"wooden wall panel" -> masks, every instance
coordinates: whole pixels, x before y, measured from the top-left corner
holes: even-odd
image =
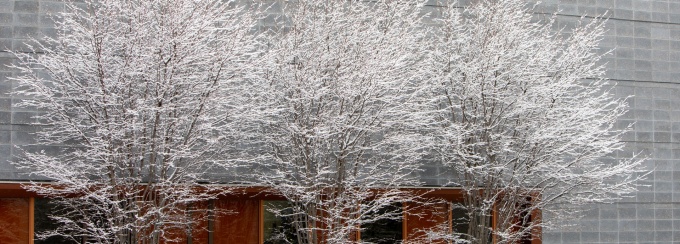
[[[29,232],[29,198],[0,198],[0,224],[0,243],[25,244],[29,243]]]
[[[406,207],[405,221],[406,237],[406,243],[446,243],[446,241],[434,239],[430,236],[426,235],[428,231],[442,230],[445,232],[450,232],[449,209],[449,205],[445,203],[441,203],[428,206],[419,206],[412,204],[407,204]]]
[[[209,243],[209,228],[208,213],[208,209],[210,209],[210,204],[207,202],[201,202],[203,203],[198,203],[193,206],[194,211],[191,216],[194,216],[194,220],[196,221],[192,227],[192,235],[191,239],[193,244]]]
[[[214,225],[213,244],[258,244],[260,237],[260,205],[259,200],[247,200],[233,201],[217,200],[214,206],[217,211],[223,211],[226,213],[218,213],[215,219]]]
[[[208,210],[210,207],[208,202],[203,202],[199,203],[194,203],[188,207],[189,214],[192,216],[193,223],[192,225],[180,226],[166,229],[165,231],[164,239],[160,241],[163,244],[171,244],[175,243],[180,244],[186,244],[191,238],[191,243],[198,244],[209,243]],[[191,236],[186,235],[191,231]],[[186,214],[185,212],[180,214]]]

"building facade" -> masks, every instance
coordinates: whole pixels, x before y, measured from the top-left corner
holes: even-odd
[[[630,111],[619,121],[619,127],[633,123],[633,131],[624,137],[628,148],[617,157],[630,157],[637,152],[649,159],[644,163],[647,170],[652,171],[633,197],[624,199],[612,204],[605,204],[589,207],[585,215],[570,228],[544,232],[544,243],[680,243],[680,55],[680,2],[672,0],[662,1],[636,0],[596,1],[588,0],[546,0],[541,8],[548,13],[560,9],[558,26],[568,26],[578,20],[580,16],[595,16],[602,14],[608,18],[608,31],[601,44],[603,50],[613,50],[611,55],[606,57],[608,78],[617,83],[616,94],[622,97],[633,96],[629,101]]]
[[[611,54],[605,57],[608,78],[617,85],[614,91],[618,96],[629,97],[630,110],[618,123],[621,129],[633,123],[633,130],[624,137],[628,148],[617,157],[626,158],[638,154],[648,158],[645,162],[645,168],[652,171],[634,196],[614,203],[588,206],[584,216],[567,228],[555,230],[544,230],[542,238],[544,243],[680,243],[680,0],[544,0],[536,9],[537,17],[559,11],[556,28],[569,27],[575,25],[583,15],[587,18],[602,16],[608,19],[608,31],[601,43],[602,52],[612,50]],[[9,78],[17,74],[8,66],[16,61],[10,52],[0,51],[0,186],[0,198],[10,202],[12,208],[0,207],[1,216],[34,216],[36,202],[27,194],[16,188],[17,183],[26,180],[26,176],[9,162],[17,155],[17,146],[32,144],[35,140],[30,133],[39,129],[33,117],[41,112],[15,106],[23,98],[12,95],[13,83]],[[49,15],[64,9],[64,3],[59,0],[1,0],[0,5],[0,50],[22,51],[29,36],[37,36],[56,33]],[[447,179],[440,179],[441,168],[432,166],[424,171],[423,180],[432,185],[445,184]],[[252,213],[262,217],[261,201],[254,203]],[[33,231],[32,226],[24,236]],[[47,147],[42,150],[55,150]],[[32,206],[27,208],[16,206]]]

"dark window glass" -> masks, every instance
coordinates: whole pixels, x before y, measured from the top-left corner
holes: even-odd
[[[469,224],[469,218],[467,212],[467,210],[462,207],[458,206],[457,207],[454,203],[452,210],[452,224],[453,232],[456,233],[467,233]]]
[[[362,226],[361,237],[362,242],[366,242],[380,244],[390,244],[395,243],[402,239],[403,235],[402,218],[396,219],[384,219],[369,223]],[[388,206],[380,210],[378,214],[382,214],[390,212],[397,213],[400,217],[402,212],[402,206],[399,202]]]
[[[467,209],[466,209],[459,203],[454,202],[452,206],[452,226],[453,234],[459,236],[463,239],[469,239],[469,236],[467,236],[470,221]],[[490,244],[493,242],[491,232],[488,233],[487,243]],[[486,222],[489,224],[488,227],[491,227],[491,219]]]
[[[59,207],[48,199],[36,198],[34,204],[34,230],[36,234],[38,233],[55,230],[60,225],[55,221],[48,216],[57,214],[59,210]],[[42,240],[35,239],[35,244],[66,244],[79,243],[68,239],[64,237],[57,236],[53,236],[46,239]]]
[[[293,221],[292,217],[285,216],[293,213],[290,207],[290,203],[286,201],[265,201],[264,204],[265,209],[264,214],[264,244],[282,244],[286,243],[297,244],[297,238],[294,226],[292,225]],[[280,212],[283,216],[278,216],[273,212]]]

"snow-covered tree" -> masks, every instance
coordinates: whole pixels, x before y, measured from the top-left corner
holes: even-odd
[[[186,239],[201,220],[201,203],[216,194],[200,182],[210,182],[203,174],[217,162],[224,166],[230,154],[233,137],[231,125],[237,121],[231,117],[238,108],[232,87],[237,87],[249,66],[255,43],[252,34],[254,23],[253,12],[238,7],[233,1],[192,0],[86,0],[68,3],[64,13],[56,17],[58,33],[54,36],[37,41],[29,53],[16,53],[20,75],[14,79],[18,86],[15,95],[26,98],[18,105],[43,111],[38,119],[43,126],[37,133],[37,146],[60,149],[56,151],[35,150],[33,146],[23,146],[24,156],[15,163],[29,172],[50,182],[29,184],[28,189],[53,199],[62,209],[51,217],[59,223],[56,230],[40,234],[44,237],[57,235],[94,243],[145,243],[172,242]]]
[[[217,165],[228,170],[236,166],[231,162],[245,162],[248,174],[242,180],[267,186],[290,201],[289,209],[275,213],[290,220],[297,243],[348,243],[373,240],[359,234],[369,224],[404,216],[395,203],[428,204],[402,188],[420,185],[419,170],[423,164],[441,164],[451,169],[451,184],[465,189],[465,201],[458,206],[468,211],[469,230],[461,236],[472,243],[488,243],[491,237],[504,244],[533,237],[531,231],[551,224],[537,212],[551,212],[557,221],[567,206],[611,201],[635,190],[639,159],[613,159],[609,156],[622,149],[621,133],[612,126],[626,110],[625,101],[610,94],[611,82],[604,79],[597,44],[603,33],[603,21],[587,19],[573,30],[554,31],[555,16],[536,23],[523,0],[479,0],[461,9],[444,2],[429,16],[422,2],[403,0],[351,1],[304,0],[275,2],[259,10],[235,7],[250,1],[186,0],[88,0],[70,5],[58,20],[58,35],[35,43],[31,53],[15,53],[19,59],[16,96],[26,98],[20,105],[42,111],[37,147],[25,146],[17,165],[50,182],[26,185],[31,190],[51,198],[63,208],[53,216],[60,224],[58,229],[41,236],[57,235],[100,243],[149,243],[179,241],[190,237],[193,228],[200,228],[204,200],[215,198],[205,174]],[[458,240],[447,225],[429,236]],[[58,152],[40,151],[35,148],[59,148]]]
[[[392,208],[392,204],[413,200],[413,196],[398,187],[420,185],[416,173],[419,163],[418,137],[410,136],[416,132],[410,127],[408,110],[403,108],[405,102],[413,99],[409,88],[413,81],[421,79],[423,47],[420,42],[424,37],[419,27],[421,3],[410,1],[347,1],[302,0],[282,2],[269,9],[280,8],[280,12],[267,17],[272,21],[266,35],[267,47],[261,80],[253,81],[253,103],[256,107],[251,113],[252,120],[254,153],[263,170],[253,177],[290,201],[290,208],[286,211],[278,211],[279,216],[290,218],[298,243],[356,243],[358,234],[367,224],[380,220],[402,218],[401,208]]]
[[[434,111],[422,121],[432,136],[433,157],[452,169],[452,185],[462,187],[466,193],[464,202],[459,205],[468,212],[469,229],[463,236],[472,243],[489,243],[492,237],[498,243],[512,243],[540,236],[540,227],[552,226],[570,215],[578,215],[569,211],[569,206],[579,206],[590,203],[611,202],[635,190],[635,182],[640,176],[640,158],[618,159],[611,157],[625,145],[620,139],[625,130],[617,130],[614,126],[617,119],[627,111],[626,99],[616,98],[612,93],[613,82],[603,79],[604,71],[598,44],[604,31],[604,22],[599,19],[582,18],[574,29],[554,30],[556,16],[548,16],[539,22],[532,13],[533,9],[523,0],[478,0],[463,8],[443,7],[428,46],[432,47],[431,63],[432,75],[426,86],[432,88],[422,97],[430,100],[422,103],[424,111]],[[552,219],[541,219],[541,212],[551,214]]]

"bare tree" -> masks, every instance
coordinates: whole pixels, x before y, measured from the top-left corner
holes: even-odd
[[[215,193],[198,182],[211,182],[203,174],[216,163],[228,164],[233,138],[230,125],[236,122],[230,115],[238,109],[232,85],[238,83],[248,68],[256,43],[249,33],[253,27],[252,12],[235,7],[233,2],[202,0],[86,0],[82,2],[66,4],[68,9],[57,18],[58,34],[35,43],[30,53],[15,53],[20,60],[16,68],[22,72],[15,80],[18,85],[15,95],[28,98],[19,105],[44,111],[38,119],[45,126],[37,133],[38,145],[60,148],[59,152],[49,153],[24,146],[24,155],[16,164],[35,175],[49,180],[50,184],[35,183],[25,186],[30,190],[54,199],[63,209],[52,217],[60,226],[54,231],[41,233],[41,237],[58,236],[95,243],[145,243],[172,242],[186,239],[204,214],[197,214],[203,201],[216,197]]]
[[[429,105],[422,109],[434,112],[427,121],[436,126],[431,131],[435,157],[453,170],[452,184],[463,188],[466,192],[465,201],[459,206],[468,211],[469,228],[463,237],[470,243],[514,243],[540,236],[540,228],[559,224],[542,218],[540,212],[551,214],[556,221],[574,214],[569,207],[591,203],[610,202],[635,190],[635,181],[641,177],[639,158],[616,159],[611,156],[624,147],[620,136],[628,130],[619,130],[614,127],[616,120],[628,110],[625,99],[616,98],[612,93],[613,82],[603,79],[604,69],[600,60],[603,54],[597,47],[604,31],[604,22],[599,19],[582,18],[574,29],[558,30],[552,29],[557,17],[553,16],[537,22],[531,13],[533,9],[521,0],[494,1],[481,0],[461,9],[449,4],[443,9],[429,46],[433,47],[431,58],[432,76],[427,86],[432,88],[427,96]]]
[[[291,219],[297,243],[346,243],[359,242],[357,233],[368,224],[380,220],[402,218],[401,208],[389,208],[394,204],[415,199],[412,195],[398,187],[421,185],[415,173],[420,165],[417,137],[411,136],[415,132],[408,121],[409,115],[403,105],[413,99],[408,91],[413,82],[421,76],[422,47],[419,42],[425,32],[419,29],[421,5],[410,1],[344,1],[303,0],[280,3],[281,12],[268,17],[274,20],[265,40],[269,45],[263,70],[263,79],[254,83],[259,94],[252,95],[257,106],[252,113],[255,143],[261,147],[255,156],[264,170],[253,176],[290,201],[289,211],[277,211],[278,215]]]
[[[200,0],[85,0],[85,4],[73,5],[60,17],[58,36],[37,43],[32,53],[18,53],[17,95],[28,98],[20,105],[43,111],[37,145],[61,148],[56,154],[27,148],[17,165],[52,183],[26,185],[30,190],[52,198],[64,208],[54,219],[62,225],[42,237],[57,235],[100,243],[150,243],[179,241],[190,237],[192,228],[200,228],[200,203],[215,197],[205,173],[218,165],[230,171],[236,162],[245,162],[252,182],[266,185],[290,201],[289,211],[275,211],[279,216],[290,218],[297,243],[344,243],[379,241],[358,237],[368,224],[403,217],[402,208],[393,204],[417,202],[419,197],[400,188],[420,185],[419,170],[424,163],[442,164],[452,169],[452,184],[465,190],[465,201],[458,206],[466,209],[469,228],[461,240],[446,227],[428,235],[440,239],[447,235],[454,241],[486,243],[493,239],[502,244],[533,238],[533,230],[554,224],[540,217],[539,211],[552,213],[559,218],[569,206],[612,201],[634,190],[640,159],[610,159],[624,145],[619,139],[623,131],[612,126],[626,110],[625,100],[612,97],[596,48],[603,31],[602,20],[588,20],[567,33],[551,30],[555,17],[536,23],[523,0],[480,0],[463,9],[443,3],[440,15],[424,15],[423,4],[400,0],[350,1],[305,0],[276,2],[264,9],[269,15],[237,7],[235,2]],[[257,17],[262,29],[252,28]]]

